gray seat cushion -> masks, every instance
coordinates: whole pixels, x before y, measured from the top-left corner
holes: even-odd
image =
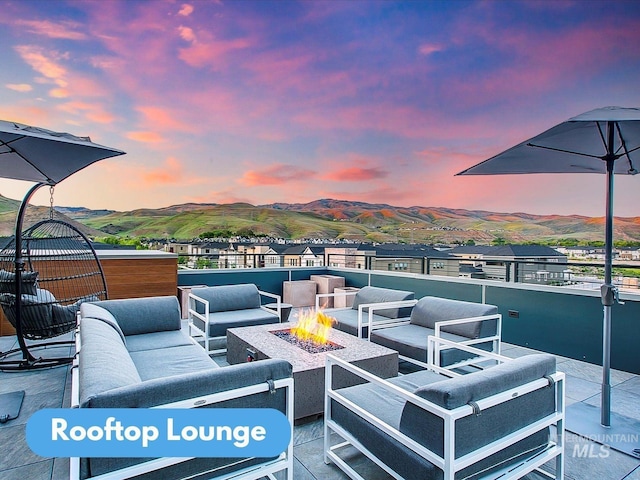
[[[158,349],[133,351],[130,354],[142,381],[167,377],[169,380],[171,376],[201,371],[219,367],[207,354],[202,348],[190,342],[190,345],[184,345]]]
[[[181,331],[163,331],[159,332],[137,335],[131,335],[126,338],[126,344],[128,352],[136,352],[148,350],[153,350],[164,349],[173,347],[194,345],[190,338]]]
[[[371,341],[376,343],[398,351],[400,355],[423,362],[427,362],[428,335],[434,335],[434,330],[413,324],[408,324],[399,326],[375,330],[371,335]],[[447,366],[467,359],[474,356],[461,350],[453,349],[441,350],[440,366]],[[445,332],[441,332],[441,337],[455,342],[466,341],[468,338]],[[491,341],[478,345],[473,346],[490,351],[492,346]]]
[[[428,296],[420,299],[411,312],[410,323],[433,329],[435,328],[435,323],[441,321],[475,317],[498,314],[497,306]],[[495,335],[497,331],[497,321],[474,322],[458,325],[443,326],[440,330],[471,339],[476,339],[480,337]]]
[[[242,310],[234,310],[222,312],[209,313],[209,336],[213,337],[217,337],[226,335],[226,330],[230,328],[278,323],[279,318],[276,312],[270,311],[260,308]],[[195,326],[203,330],[205,329],[204,322],[199,319],[194,317],[192,320]]]
[[[357,329],[358,319],[358,311],[351,309],[328,309],[324,311],[328,316],[336,319],[337,323],[333,326],[339,330],[340,330],[355,336],[358,335]],[[368,313],[363,312],[362,325],[363,325],[362,330],[363,330],[362,337],[365,338],[368,336],[368,324]],[[373,314],[373,322],[388,321],[388,317]]]

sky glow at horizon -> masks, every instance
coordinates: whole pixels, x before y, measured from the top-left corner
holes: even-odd
[[[224,203],[240,201],[257,205],[277,202],[302,203],[325,197],[404,206],[426,206],[543,214],[604,215],[605,176],[588,174],[454,177],[456,173],[582,112],[609,105],[640,107],[640,1],[434,1],[412,2],[370,1],[226,1],[0,1],[3,67],[0,71],[0,118],[93,138],[95,142],[127,151],[127,155],[99,162],[65,180],[56,189],[56,205],[123,210],[158,208],[187,202]],[[616,176],[615,216],[639,216],[640,178]],[[29,188],[27,183],[0,179],[0,194],[20,200]],[[39,192],[33,203],[48,204],[48,192]]]

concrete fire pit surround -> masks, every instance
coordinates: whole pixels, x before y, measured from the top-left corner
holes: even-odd
[[[227,334],[227,359],[230,364],[246,363],[248,354],[247,349],[252,349],[256,361],[271,358],[285,359],[292,364],[294,381],[294,415],[296,420],[314,415],[321,414],[324,410],[324,370],[326,353],[311,354],[271,333],[273,331],[290,329],[292,323],[284,323],[228,329]],[[396,351],[367,341],[337,330],[333,329],[328,340],[346,348],[329,352],[334,355],[381,377],[386,378],[398,376],[398,355]],[[335,372],[334,389],[359,384],[357,377],[345,371]]]

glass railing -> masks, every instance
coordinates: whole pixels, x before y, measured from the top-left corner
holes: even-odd
[[[227,255],[178,255],[178,269],[196,270],[202,269],[298,268],[321,267],[350,268],[377,271],[397,272],[492,280],[507,282],[570,287],[580,289],[597,290],[604,280],[604,263],[570,261],[566,262],[519,260],[448,258],[442,257],[414,257],[329,254],[321,256],[309,256],[266,254],[238,254]],[[638,264],[626,263],[614,263],[613,274],[613,283],[623,290],[640,291],[640,261]]]

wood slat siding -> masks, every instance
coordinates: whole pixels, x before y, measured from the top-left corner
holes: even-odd
[[[104,271],[107,284],[109,299],[115,299],[145,297],[154,296],[177,295],[177,257],[169,258],[154,258],[100,259]],[[15,335],[15,330],[0,309],[0,336]]]

